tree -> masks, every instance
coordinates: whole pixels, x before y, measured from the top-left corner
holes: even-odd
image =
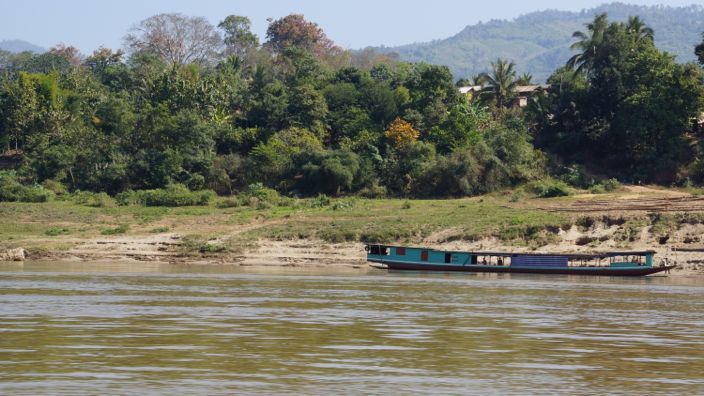
[[[492,70],[491,74],[485,73],[481,75],[481,82],[487,84],[490,88],[497,105],[500,108],[506,107],[510,104],[510,100],[514,95],[515,88],[517,85],[515,63],[499,58],[496,62],[491,62]]]
[[[289,122],[292,126],[296,126],[303,127],[315,132],[321,137],[324,131],[324,120],[328,112],[328,108],[324,96],[311,85],[306,84],[292,88],[290,95],[290,99],[288,108]]]
[[[626,28],[627,32],[632,35],[636,43],[641,43],[647,40],[653,43],[654,37],[654,30],[646,25],[638,16],[630,16],[627,21]]]
[[[580,52],[573,56],[568,60],[567,65],[572,68],[576,68],[577,71],[588,71],[593,65],[594,60],[597,55],[596,51],[603,41],[605,33],[608,27],[608,17],[606,12],[596,16],[594,20],[586,25],[588,33],[577,31],[573,33],[573,38],[579,39],[569,47]]]
[[[217,25],[224,33],[225,55],[234,55],[243,58],[252,50],[259,46],[259,39],[255,34],[251,32],[251,23],[250,19],[244,16],[233,15],[230,15]]]
[[[55,56],[64,58],[74,67],[79,67],[82,62],[82,57],[78,49],[72,46],[66,46],[63,42],[53,47],[48,50],[48,53]]]
[[[271,21],[266,34],[268,40],[266,44],[276,52],[282,53],[287,49],[294,47],[309,51],[321,56],[327,54],[337,48],[334,44],[317,24],[306,20],[302,14],[292,14],[277,20]]]
[[[702,35],[703,39],[701,43],[698,44],[695,48],[695,54],[697,57],[700,65],[704,67],[704,32]]]
[[[339,150],[341,151],[329,151],[325,153],[317,153],[311,156],[310,160],[302,167],[303,174],[302,185],[309,192],[315,193],[319,192],[338,195],[344,190],[349,191],[352,189],[354,181],[360,169],[360,163],[359,158],[356,154],[349,151]]]
[[[533,80],[533,78],[532,74],[528,73],[523,73],[517,80],[517,85],[532,85],[533,83],[532,78]]]
[[[124,40],[126,45],[131,53],[144,52],[155,54],[167,63],[180,66],[192,63],[208,63],[217,58],[222,42],[220,35],[210,23],[204,17],[191,17],[176,13],[163,13],[147,18],[132,28]]]
[[[36,119],[39,106],[35,83],[29,74],[20,71],[18,79],[10,83],[4,88],[5,94],[2,99],[0,110],[2,116],[0,120],[3,128],[14,141],[14,149],[18,151],[21,145],[25,140]]]
[[[85,59],[84,64],[98,74],[102,73],[108,68],[122,63],[122,58],[125,53],[121,50],[114,52],[109,48],[101,47],[94,51],[92,55]]]
[[[384,134],[386,138],[390,140],[398,147],[413,143],[417,140],[420,134],[411,124],[404,120],[397,117],[388,127]]]
[[[700,114],[704,92],[701,69],[689,64],[679,65],[672,56],[657,49],[648,30],[635,18],[625,24],[620,22],[609,23],[605,15],[600,15],[589,26],[592,35],[578,45],[583,50],[576,63],[571,59],[566,68],[559,71],[549,79],[554,88],[544,104],[542,125],[544,129],[537,134],[539,142],[564,159],[582,163],[601,173],[631,180],[665,183],[675,182],[678,177],[678,168],[687,163],[696,155],[695,146],[687,132],[691,127],[691,120]]]

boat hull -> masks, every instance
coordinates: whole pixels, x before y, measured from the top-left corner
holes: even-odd
[[[674,268],[675,266],[667,266],[651,267],[647,266],[633,267],[564,267],[560,268],[538,267],[500,266],[470,265],[450,265],[403,262],[370,259],[369,261],[384,264],[391,270],[437,271],[446,272],[472,272],[495,273],[521,273],[544,274],[577,275],[602,276],[644,276],[666,271]]]

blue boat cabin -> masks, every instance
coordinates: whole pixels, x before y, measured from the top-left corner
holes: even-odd
[[[654,251],[628,252],[611,252],[595,254],[554,254],[532,253],[476,252],[443,251],[425,248],[378,245],[367,245],[367,257],[369,261],[384,263],[392,262],[450,266],[506,266],[528,268],[607,267],[615,268],[632,267],[652,267]]]

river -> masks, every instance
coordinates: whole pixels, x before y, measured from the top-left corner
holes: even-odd
[[[284,269],[260,273],[230,267],[99,264],[0,263],[0,394],[238,394],[337,394],[341,393],[546,394],[704,394],[704,278],[660,277],[628,279],[534,275],[389,273],[379,270],[348,272],[310,272]]]

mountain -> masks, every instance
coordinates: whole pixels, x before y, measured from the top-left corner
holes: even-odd
[[[384,53],[398,53],[403,60],[416,62],[421,61],[449,66],[456,78],[469,77],[488,70],[490,63],[500,57],[513,60],[520,72],[530,72],[536,82],[544,81],[554,70],[563,65],[574,52],[568,48],[573,41],[572,32],[586,29],[584,24],[592,20],[595,15],[607,12],[611,21],[625,21],[630,16],[638,16],[655,30],[656,46],[677,56],[678,61],[685,62],[694,60],[694,46],[701,41],[704,30],[704,7],[695,5],[684,7],[630,5],[621,3],[609,3],[592,9],[573,12],[550,10],[530,13],[511,20],[495,20],[468,26],[452,37],[425,43],[417,43],[393,47],[377,47],[371,49]]]
[[[0,42],[0,50],[2,50],[14,53],[18,53],[26,51],[37,53],[42,53],[46,51],[44,48],[22,40],[4,40]]]

